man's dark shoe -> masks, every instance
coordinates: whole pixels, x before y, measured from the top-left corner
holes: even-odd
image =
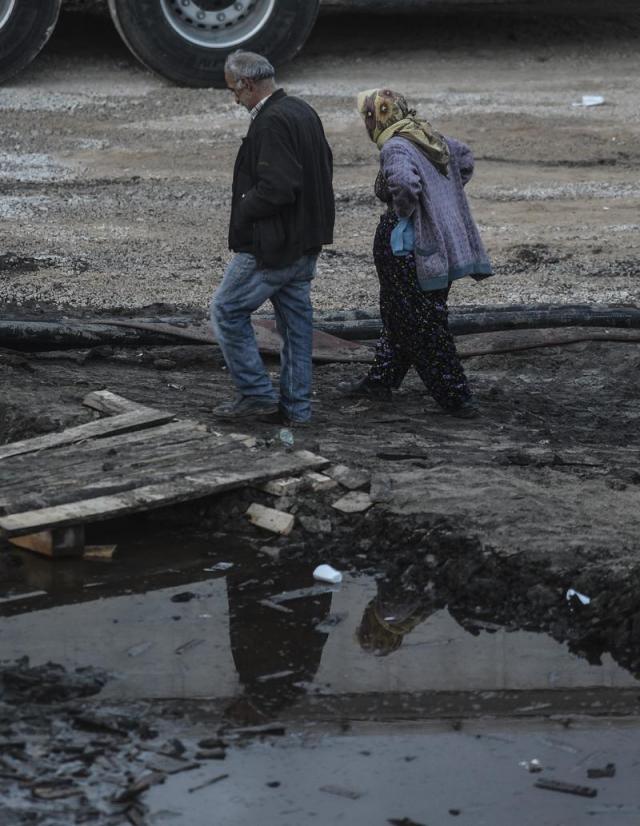
[[[275,412],[260,417],[262,421],[272,424],[288,428],[293,427],[307,427],[311,425],[311,419],[303,420],[292,419],[282,408],[278,408]]]
[[[480,417],[480,411],[477,402],[470,399],[463,402],[459,405],[455,407],[447,409],[447,412],[454,417],[465,419],[474,419]]]
[[[341,395],[349,397],[358,397],[378,401],[392,401],[392,394],[390,389],[382,385],[371,382],[367,376],[358,380],[340,382],[337,386],[337,390]]]
[[[276,402],[247,396],[241,396],[231,402],[226,402],[215,407],[212,412],[214,416],[223,419],[232,420],[252,418],[259,418],[273,414],[278,413],[278,406]]]

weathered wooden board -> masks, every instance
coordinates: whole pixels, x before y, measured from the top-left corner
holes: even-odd
[[[41,436],[0,446],[0,460],[20,454],[25,454],[47,449],[61,445],[74,443],[107,435],[131,431],[171,421],[175,418],[174,414],[162,412],[149,408],[143,408],[79,425],[60,432],[46,434]]]
[[[299,451],[291,453],[268,454],[257,457],[250,467],[233,467],[225,470],[186,474],[182,479],[166,483],[148,485],[115,495],[98,497],[81,501],[73,501],[53,507],[36,509],[0,517],[0,533],[8,537],[71,525],[81,524],[165,506],[218,493],[248,484],[258,484],[283,475],[301,472],[308,469],[326,468],[330,461],[307,451]]]
[[[153,430],[145,431],[150,437],[134,445],[119,446],[117,439],[108,439],[112,447],[95,450],[95,444],[58,448],[36,454],[14,457],[2,462],[2,484],[0,488],[0,507],[6,514],[36,507],[45,507],[69,501],[70,495],[79,500],[132,489],[139,486],[169,481],[188,472],[215,470],[222,465],[226,467],[231,460],[241,466],[253,459],[244,441],[228,436],[209,434],[198,429],[187,439],[188,434],[180,434],[177,440],[171,433],[162,440],[155,440]],[[227,458],[233,452],[235,457]]]

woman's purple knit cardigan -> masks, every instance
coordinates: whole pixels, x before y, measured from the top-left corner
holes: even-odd
[[[479,280],[494,274],[469,207],[464,188],[473,174],[474,162],[471,150],[464,144],[452,138],[446,138],[450,151],[449,176],[442,175],[421,150],[405,138],[397,136],[386,141],[381,151],[381,168],[392,197],[393,208],[400,218],[413,217],[415,236],[415,255],[418,280],[423,291],[446,288],[451,281],[466,276]]]

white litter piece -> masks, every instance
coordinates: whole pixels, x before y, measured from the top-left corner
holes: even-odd
[[[574,102],[572,105],[575,107],[590,107],[597,106],[601,105],[605,103],[605,97],[598,95],[583,95],[580,102]]]
[[[283,535],[287,535],[291,532],[296,518],[291,514],[274,509],[265,507],[257,503],[253,503],[246,512],[246,515],[253,524],[266,530]]]
[[[571,588],[567,590],[566,597],[567,601],[571,600],[571,598],[575,596],[581,603],[583,605],[587,605],[591,602],[591,598]]]
[[[212,566],[202,569],[206,572],[222,572],[226,571],[230,569],[234,566],[234,563],[228,562],[219,562]]]
[[[315,569],[312,576],[317,580],[334,584],[340,583],[342,580],[342,574],[331,566],[327,564],[322,564]]]

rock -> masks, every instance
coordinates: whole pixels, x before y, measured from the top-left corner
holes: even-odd
[[[298,492],[302,486],[303,482],[302,478],[292,477],[286,477],[272,480],[261,486],[261,490],[275,496],[289,496]]]
[[[295,518],[292,514],[266,507],[254,502],[245,513],[253,525],[284,536],[288,535],[291,531],[295,522]]]
[[[369,494],[364,492],[352,491],[336,501],[332,505],[333,508],[344,513],[355,513],[364,512],[372,506],[373,502]]]
[[[341,485],[350,490],[356,490],[365,487],[370,481],[370,475],[367,471],[349,468],[348,466],[340,464],[328,468],[325,472],[325,474],[336,481]]]
[[[301,525],[305,531],[315,534],[322,534],[331,533],[332,529],[332,525],[330,519],[321,519],[311,516],[300,516],[299,519]]]
[[[304,475],[304,479],[310,487],[312,491],[316,492],[331,489],[337,487],[338,482],[325,475],[317,472],[311,471]]]

